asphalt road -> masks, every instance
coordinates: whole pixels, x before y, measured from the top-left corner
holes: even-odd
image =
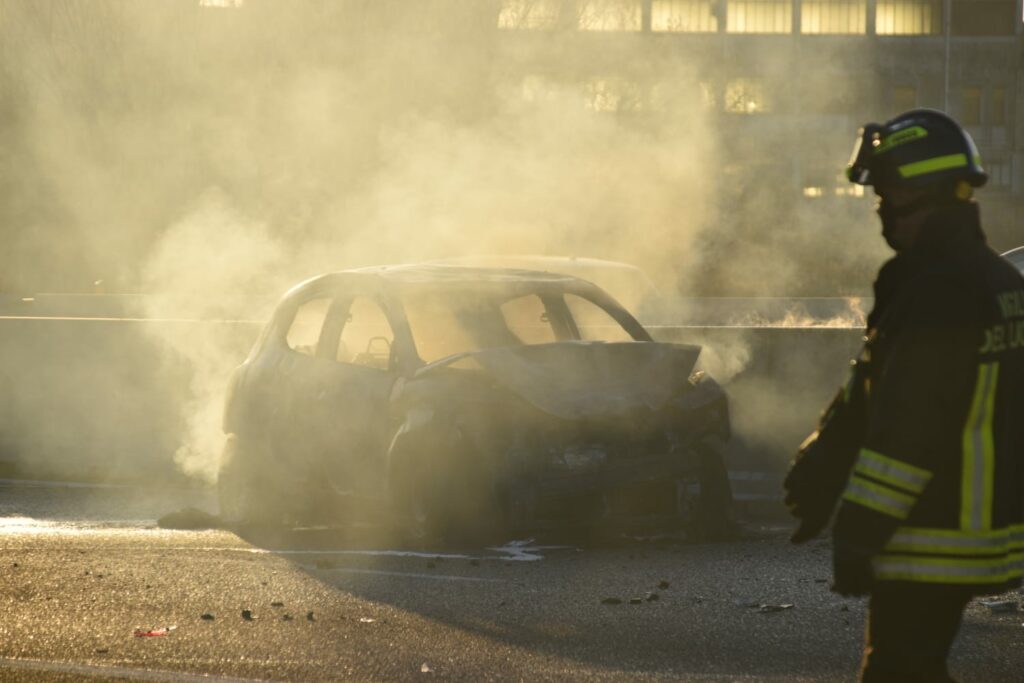
[[[823,541],[799,548],[788,546],[784,528],[750,525],[742,541],[695,545],[676,538],[608,540],[595,544],[516,540],[491,548],[407,550],[351,530],[308,529],[273,538],[242,538],[226,530],[167,530],[156,527],[158,516],[190,505],[214,511],[207,492],[80,487],[0,482],[0,680],[123,680],[158,681],[257,680],[290,681],[525,680],[853,681],[861,642],[864,604],[828,592],[828,547]],[[994,613],[979,603],[971,605],[953,655],[953,670],[966,681],[1019,681],[1024,667],[1024,612]],[[135,636],[156,629],[168,629],[165,635]]]

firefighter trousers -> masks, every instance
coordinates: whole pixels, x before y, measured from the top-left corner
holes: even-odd
[[[971,598],[970,594],[954,586],[883,583],[873,590],[870,598],[860,682],[865,683],[947,683],[956,681],[948,673],[947,658],[960,625],[964,610]]]

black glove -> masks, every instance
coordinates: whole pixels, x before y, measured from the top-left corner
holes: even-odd
[[[799,523],[790,540],[797,545],[815,537],[826,527],[843,489],[850,466],[845,462],[848,454],[842,453],[844,460],[838,459],[836,450],[828,451],[822,447],[821,433],[815,432],[805,440],[792,464],[783,484],[785,494],[784,503]]]
[[[867,363],[857,362],[848,392],[844,387],[838,391],[822,417],[819,429],[802,443],[784,482],[785,504],[799,521],[799,526],[790,538],[793,543],[802,543],[814,537],[826,527],[841,496],[863,440],[866,412],[863,387]]]
[[[832,591],[846,597],[867,595],[871,590],[874,580],[871,562],[871,555],[860,550],[839,544],[835,544],[833,548],[833,559],[834,581],[831,587]]]

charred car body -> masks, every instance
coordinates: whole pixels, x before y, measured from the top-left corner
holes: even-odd
[[[703,535],[718,533],[727,523],[730,494],[721,446],[730,434],[726,395],[712,379],[694,370],[700,347],[655,342],[635,318],[598,287],[578,278],[535,271],[441,265],[379,267],[327,274],[298,285],[285,296],[247,360],[233,375],[225,412],[227,442],[218,484],[223,516],[233,522],[321,521],[334,515],[392,515],[415,536],[559,525],[680,523]]]

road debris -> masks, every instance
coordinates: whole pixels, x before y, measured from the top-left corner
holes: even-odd
[[[775,604],[764,603],[756,600],[750,600],[738,599],[733,602],[738,607],[746,609],[755,609],[760,613],[766,613],[783,611],[791,609],[795,606],[791,603]]]
[[[289,614],[286,613],[282,615],[282,620],[285,621],[291,621],[293,620],[293,616]]]
[[[135,637],[159,637],[166,636],[178,627],[173,625],[167,627],[147,630],[137,629],[133,632]]]
[[[1008,613],[1018,611],[1019,605],[1017,601],[1011,600],[980,600],[979,602],[982,606],[987,607],[992,613]]]
[[[668,589],[670,586],[670,582],[669,582],[665,580],[661,580],[658,585],[658,588],[662,590]]]
[[[794,604],[763,604],[758,607],[758,613],[768,613],[788,610],[793,608]]]
[[[422,673],[433,673],[433,669],[429,666],[429,664],[424,662],[421,666],[420,671]]]
[[[655,592],[651,591],[646,593],[645,600],[648,602],[658,601],[660,599],[660,595]]]

